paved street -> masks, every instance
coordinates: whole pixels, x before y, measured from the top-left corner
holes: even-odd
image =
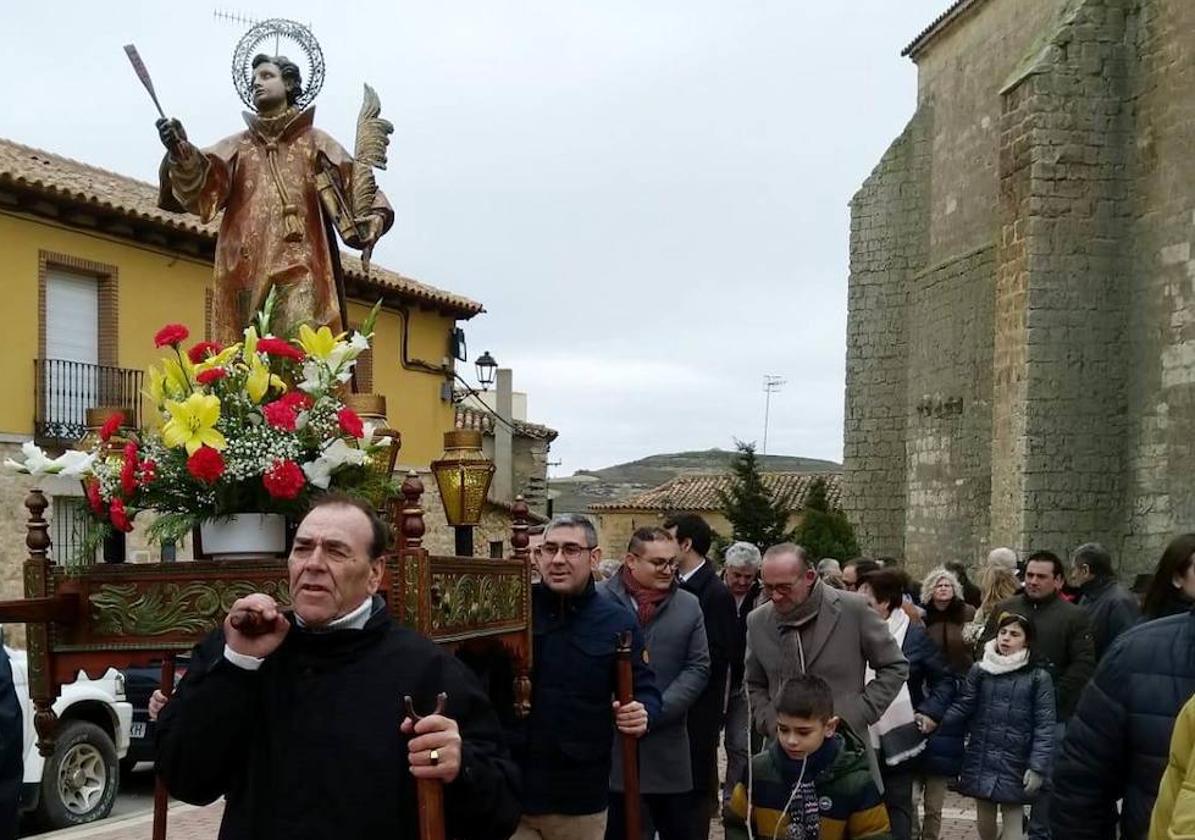
[[[121,817],[113,817],[99,823],[36,836],[40,838],[71,838],[93,840],[149,840],[152,828],[152,810],[144,810],[138,813]],[[202,808],[176,803],[170,809],[168,840],[215,840],[224,803],[220,802]],[[946,799],[941,840],[972,840],[975,836],[974,825],[975,813],[969,801],[952,794]],[[715,821],[710,840],[724,840],[720,822]],[[147,808],[153,808],[151,798]]]

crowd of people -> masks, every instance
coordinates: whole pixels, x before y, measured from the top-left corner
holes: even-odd
[[[895,558],[813,559],[797,544],[758,547],[740,542],[726,548],[718,577],[708,556],[712,534],[698,516],[683,516],[637,531],[619,562],[597,559],[596,534],[582,516],[550,522],[535,552],[543,595],[560,604],[573,596],[552,583],[570,563],[558,544],[562,527],[582,529],[569,535],[591,552],[576,553],[575,575],[605,578],[595,588],[637,614],[660,693],[692,699],[684,732],[690,740],[688,775],[676,759],[684,750],[658,739],[657,729],[681,732],[674,705],[661,726],[653,717],[639,746],[645,769],[664,761],[673,784],[644,784],[644,804],[652,819],[645,837],[705,839],[718,797],[728,837],[891,837],[897,840],[939,840],[948,789],[974,799],[981,840],[1053,836],[1146,838],[1179,712],[1195,690],[1195,535],[1180,536],[1169,546],[1144,592],[1133,594],[1117,580],[1112,555],[1097,543],[1079,546],[1065,562],[1053,552],[994,549],[979,566],[976,586],[961,561],[939,566],[914,583]],[[1194,706],[1174,736],[1168,786],[1154,817],[1154,837],[1166,836],[1184,815],[1195,826],[1195,791],[1182,798],[1195,737]],[[604,830],[523,837],[621,837],[624,800],[616,761]],[[684,618],[684,645],[661,646],[652,638],[667,628],[647,607],[657,600]],[[720,784],[710,784],[718,728],[723,730],[727,766]],[[677,693],[676,679],[708,670],[706,691]],[[716,678],[722,716],[695,707]]]
[[[621,558],[603,558],[594,525],[582,515],[558,516],[532,536],[534,661],[529,715],[502,720],[473,675],[451,656],[393,622],[378,594],[385,529],[366,505],[329,496],[300,523],[289,565],[293,612],[260,593],[238,600],[224,626],[199,647],[173,701],[157,698],[159,772],[174,795],[197,804],[227,798],[221,838],[416,836],[415,777],[443,781],[449,836],[490,840],[624,840],[627,799],[621,751],[628,738],[637,744],[642,840],[704,840],[720,816],[728,838],[939,840],[947,790],[975,799],[979,838],[1144,839],[1195,837],[1195,570],[1195,534],[1178,537],[1168,547],[1140,601],[1116,580],[1112,556],[1096,543],[1075,549],[1068,564],[1046,550],[1020,558],[1007,547],[991,551],[973,585],[962,564],[941,565],[915,584],[894,558],[815,562],[801,546],[732,544],[717,567],[711,555],[713,533],[699,516],[683,515],[635,531]],[[616,661],[620,639],[630,638],[633,700],[618,702]],[[407,718],[399,698],[410,694],[425,706],[447,685],[448,707],[423,719]],[[267,631],[247,635],[230,616],[254,612]],[[728,759],[719,777],[718,743]],[[392,759],[405,751],[407,771]]]

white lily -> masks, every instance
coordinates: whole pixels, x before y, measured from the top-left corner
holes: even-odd
[[[50,459],[43,450],[32,442],[26,442],[20,447],[25,458],[24,464],[9,458],[4,461],[4,466],[22,473],[33,475],[51,475],[58,474],[77,477],[88,471],[96,457],[94,453],[87,453],[74,450],[68,450],[56,458]]]
[[[322,489],[328,489],[332,473],[339,468],[347,464],[359,465],[364,463],[368,454],[363,450],[352,447],[342,438],[337,438],[328,445],[315,460],[303,464],[302,468],[307,478],[313,485]]]
[[[392,444],[392,438],[389,436],[385,436],[375,442],[374,435],[377,429],[382,424],[371,421],[366,421],[363,425],[363,434],[359,439],[375,449],[386,448]]]
[[[347,362],[352,362],[363,352],[369,349],[368,340],[358,332],[354,332],[350,340],[338,342],[329,355],[327,361],[328,365],[331,370],[340,372],[341,366]]]
[[[60,474],[64,476],[78,477],[88,472],[97,456],[94,452],[83,452],[75,450],[68,450],[54,460],[54,464],[60,467]]]

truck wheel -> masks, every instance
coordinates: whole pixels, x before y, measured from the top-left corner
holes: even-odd
[[[41,795],[37,813],[40,822],[55,829],[102,819],[110,813],[119,785],[118,761],[115,746],[105,731],[95,724],[80,720],[67,720],[60,725],[53,754],[46,762],[43,770]]]

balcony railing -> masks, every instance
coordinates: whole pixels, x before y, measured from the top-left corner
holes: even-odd
[[[57,359],[35,359],[35,436],[39,441],[66,444],[80,439],[86,433],[86,413],[88,409],[103,406],[120,407],[132,412],[129,423],[139,428],[141,423],[141,392],[143,381],[143,371]]]

